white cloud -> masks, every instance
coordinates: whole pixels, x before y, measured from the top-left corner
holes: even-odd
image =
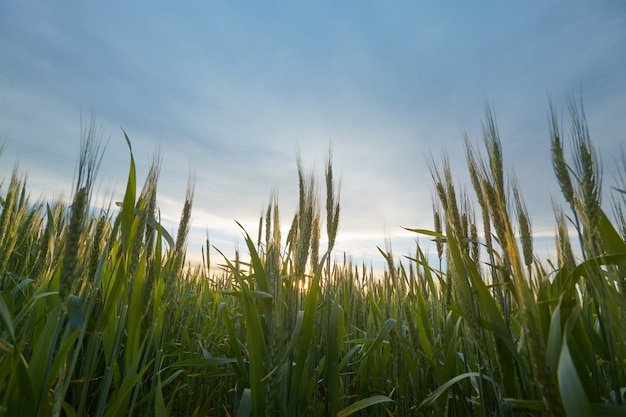
[[[0,70],[0,133],[8,132],[9,144],[0,173],[7,176],[7,157],[19,156],[32,184],[53,194],[70,189],[80,133],[79,118],[93,111],[110,141],[101,172],[102,181],[119,199],[128,173],[128,154],[120,126],[130,135],[141,185],[155,149],[160,145],[163,162],[159,189],[163,213],[174,225],[182,206],[188,173],[194,171],[197,179],[194,206],[194,241],[202,241],[205,226],[219,235],[219,243],[237,242],[240,236],[233,219],[249,224],[252,229],[273,188],[278,190],[285,223],[294,214],[297,195],[296,149],[300,149],[305,167],[313,167],[321,176],[327,148],[333,144],[335,176],[342,179],[342,224],[346,248],[375,256],[386,235],[402,234],[400,226],[429,228],[431,224],[431,182],[426,155],[447,152],[460,185],[466,184],[463,133],[481,143],[480,123],[485,98],[494,104],[503,142],[506,170],[516,172],[537,230],[548,229],[552,218],[550,197],[558,193],[550,165],[547,120],[547,93],[562,103],[568,93],[582,91],[593,136],[603,155],[616,155],[625,126],[620,110],[626,106],[626,79],[623,71],[626,41],[624,9],[580,2],[569,8],[543,4],[478,8],[473,6],[437,7],[403,3],[395,7],[374,3],[274,4],[266,8],[219,4],[184,6],[79,4],[71,10],[9,1],[0,17],[0,60],[5,63]]]

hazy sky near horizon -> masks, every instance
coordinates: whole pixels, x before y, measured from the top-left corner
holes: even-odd
[[[460,187],[467,184],[463,140],[465,133],[474,143],[482,144],[481,127],[485,102],[494,108],[502,141],[506,171],[517,176],[538,237],[553,235],[552,197],[561,202],[551,166],[547,116],[549,94],[566,122],[568,97],[583,98],[592,138],[604,162],[605,194],[609,190],[626,132],[626,3],[616,1],[520,2],[330,1],[190,2],[56,2],[11,0],[0,3],[0,136],[7,140],[0,162],[0,178],[8,178],[16,160],[27,177],[33,196],[70,195],[81,133],[93,113],[108,143],[99,174],[99,192],[121,200],[130,159],[121,128],[131,137],[140,188],[157,147],[163,156],[158,201],[166,228],[175,234],[190,170],[196,178],[190,253],[198,255],[208,229],[211,243],[227,253],[243,243],[235,219],[256,237],[259,217],[273,189],[278,192],[284,228],[288,227],[297,204],[296,152],[300,152],[305,169],[317,172],[321,192],[326,155],[332,145],[335,177],[341,179],[341,216],[337,252],[346,251],[357,259],[381,260],[376,248],[390,238],[396,255],[409,254],[415,237],[401,228],[432,228],[432,185],[428,166],[429,154],[437,161],[447,152]]]

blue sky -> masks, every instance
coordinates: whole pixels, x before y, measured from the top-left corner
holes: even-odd
[[[550,165],[547,120],[548,95],[552,96],[565,117],[568,96],[583,97],[593,140],[603,160],[607,191],[615,173],[613,156],[620,153],[626,130],[626,5],[620,1],[483,2],[355,1],[165,2],[55,2],[10,0],[0,3],[0,135],[8,140],[0,162],[0,176],[7,178],[16,160],[28,175],[31,193],[49,198],[61,193],[69,196],[78,149],[81,115],[85,123],[93,112],[109,143],[100,172],[99,192],[120,200],[129,160],[121,128],[131,137],[140,180],[144,178],[153,153],[159,145],[163,161],[159,192],[164,225],[175,231],[190,170],[196,174],[196,184],[190,252],[198,254],[207,228],[213,244],[227,253],[242,242],[235,218],[255,236],[260,213],[272,191],[277,189],[285,228],[295,211],[297,196],[296,150],[300,151],[305,168],[322,172],[327,151],[332,144],[335,174],[342,180],[342,215],[337,249],[368,260],[380,259],[377,249],[390,237],[397,256],[413,250],[413,237],[400,227],[432,228],[432,191],[427,156],[448,154],[460,186],[466,184],[463,134],[480,143],[484,102],[493,105],[500,130],[506,167],[518,177],[538,237],[553,234],[551,198],[559,196]]]

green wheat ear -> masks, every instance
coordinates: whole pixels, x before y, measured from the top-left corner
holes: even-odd
[[[80,243],[88,213],[91,193],[95,179],[104,151],[102,144],[101,134],[92,119],[90,126],[84,130],[81,142],[74,195],[71,207],[71,214],[65,242],[65,248],[59,286],[59,299],[64,303],[78,274],[79,255]]]
[[[334,181],[333,177],[332,158],[332,148],[328,152],[325,174],[326,192],[326,211],[327,217],[326,221],[328,241],[328,252],[330,253],[334,246],[337,235],[340,210],[340,195],[341,183],[337,186]]]
[[[553,167],[556,177],[566,201],[574,210],[575,206],[574,190],[570,175],[570,170],[565,160],[564,152],[562,142],[562,137],[559,126],[555,105],[550,100],[549,107],[549,115],[552,161]]]
[[[84,224],[86,217],[86,212],[88,204],[88,191],[86,187],[81,187],[76,193],[71,208],[71,216],[65,244],[65,254],[63,260],[63,267],[61,271],[61,278],[59,288],[59,297],[61,301],[65,301],[76,277],[78,260],[78,252]]]
[[[521,193],[517,181],[513,181],[513,193],[516,211],[518,220],[518,224],[522,246],[522,251],[524,262],[528,270],[530,276],[531,272],[531,268],[533,261],[533,254],[532,227],[526,206],[521,197]]]
[[[185,199],[177,233],[173,255],[174,260],[173,269],[173,274],[178,274],[184,265],[185,261],[187,239],[190,228],[191,216],[195,187],[195,177],[191,172],[188,178],[187,189]]]
[[[443,236],[441,216],[439,209],[433,204],[434,230],[437,235],[435,238],[437,253],[438,257],[441,263],[443,255],[443,248],[444,250],[443,241]]]

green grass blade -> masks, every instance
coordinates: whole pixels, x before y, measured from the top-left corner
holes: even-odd
[[[130,153],[130,165],[125,194],[122,205],[122,209],[119,215],[121,222],[121,227],[122,241],[126,250],[129,250],[132,241],[131,236],[133,227],[135,207],[136,189],[136,178],[135,163],[130,142],[128,136],[124,133],[125,138],[128,144]]]
[[[28,365],[25,359],[20,352],[14,349],[13,356],[14,360],[12,365],[13,373],[10,379],[4,399],[3,407],[5,407],[5,415],[9,416],[24,417],[36,415],[36,402],[32,400],[36,398],[35,393],[35,388],[32,380],[29,374]]]
[[[568,417],[586,417],[594,415],[587,396],[573,361],[568,345],[569,341],[567,336],[565,336],[562,346],[557,372],[560,392],[564,408]]]
[[[237,417],[249,417],[251,413],[252,408],[251,391],[249,388],[244,388],[241,399],[239,403],[239,407],[237,411]]]
[[[14,344],[16,339],[15,336],[15,331],[13,326],[13,322],[11,318],[11,315],[5,302],[3,295],[4,292],[0,292],[0,318],[4,324],[11,337],[10,341]]]
[[[160,376],[157,376],[158,380],[156,389],[155,402],[154,417],[168,417],[169,414],[166,407],[165,402],[163,395],[162,384]]]
[[[264,292],[270,293],[271,291],[267,277],[265,273],[263,264],[260,258],[257,250],[254,245],[254,243],[247,232],[244,229],[242,225],[238,222],[236,222],[243,231],[245,240],[251,260],[252,266],[253,266],[255,279],[259,289]]]
[[[388,402],[392,402],[394,401],[386,396],[380,395],[375,395],[358,401],[345,408],[337,413],[337,417],[346,417],[364,409],[374,405],[383,403]]]
[[[440,386],[436,389],[426,398],[421,402],[417,408],[418,411],[425,408],[433,405],[441,398],[447,395],[448,390],[453,386],[464,379],[469,378],[482,378],[495,384],[495,382],[489,377],[481,373],[477,372],[468,372],[456,376],[452,378],[445,383]]]
[[[393,318],[388,318],[385,322],[383,327],[380,330],[373,342],[368,349],[364,356],[367,357],[371,352],[376,350],[380,348],[383,343],[388,340],[391,330],[397,325],[397,320]]]
[[[142,356],[142,351],[140,348],[140,343],[142,336],[142,326],[144,313],[143,304],[143,299],[145,290],[144,285],[146,261],[145,260],[145,251],[139,264],[137,270],[130,284],[130,293],[126,329],[127,336],[126,345],[125,360],[127,365],[133,363],[135,356]],[[125,370],[128,372],[134,372],[137,368]]]

